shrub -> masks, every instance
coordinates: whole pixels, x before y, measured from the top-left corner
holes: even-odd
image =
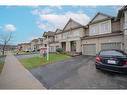
[[[58,48],[57,47],[56,52],[63,53],[64,52],[63,48]]]

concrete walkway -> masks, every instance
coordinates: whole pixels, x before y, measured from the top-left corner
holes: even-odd
[[[26,69],[21,65],[21,64],[13,55],[9,54],[6,58],[5,60],[5,64],[4,65],[3,70],[0,76],[0,89],[45,89],[41,83]]]

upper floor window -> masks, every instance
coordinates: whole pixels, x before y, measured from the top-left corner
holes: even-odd
[[[108,32],[109,28],[108,30],[109,26],[108,28],[108,22],[105,22],[101,24],[101,31],[104,32]]]
[[[99,35],[100,34],[111,33],[111,21],[109,20],[107,21],[101,22],[94,24],[90,25],[90,35]]]
[[[63,39],[66,39],[68,35],[68,32],[64,33],[63,34]]]
[[[95,25],[91,27],[90,30],[90,34],[95,35],[93,34],[97,34],[97,26]]]
[[[80,36],[80,32],[79,31],[75,31],[75,36]]]
[[[68,32],[68,36],[69,38],[73,37],[73,31],[69,31],[71,32]]]
[[[55,40],[60,40],[61,38],[61,34],[57,35],[55,35]]]

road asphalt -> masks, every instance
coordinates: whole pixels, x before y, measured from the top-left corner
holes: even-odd
[[[98,70],[95,69],[95,67],[94,63],[95,57],[89,56],[77,56],[79,57],[74,57],[74,58],[59,62],[50,64],[43,66],[30,70],[30,71],[44,86],[48,89],[127,89],[127,75],[124,75],[115,73],[111,73]]]

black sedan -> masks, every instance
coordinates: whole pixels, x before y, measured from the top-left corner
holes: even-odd
[[[103,50],[99,52],[96,56],[96,62],[95,63],[96,69],[100,69],[113,72],[126,73],[127,75],[127,54],[124,52],[120,50],[110,49],[112,50]]]

